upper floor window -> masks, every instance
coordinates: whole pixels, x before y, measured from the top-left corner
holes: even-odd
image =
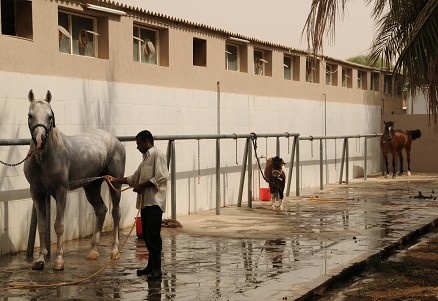
[[[98,45],[97,21],[96,18],[82,16],[70,13],[62,12],[58,12],[59,45],[59,51],[65,53],[74,54],[92,57],[97,57]]]
[[[153,29],[135,26],[133,28],[133,60],[138,62],[158,65],[158,50],[159,32]]]
[[[193,38],[193,65],[206,67],[207,65],[207,41],[203,39],[195,38]]]
[[[266,60],[265,59],[265,55],[264,51],[258,50],[254,50],[254,74],[259,75],[264,75],[265,73],[265,64],[269,62]]]
[[[370,89],[373,91],[379,91],[379,84],[380,74],[377,72],[372,72],[371,75],[371,84]]]
[[[352,69],[350,68],[342,68],[342,85],[343,87],[352,88]]]
[[[21,37],[29,39],[33,38],[32,10],[32,1],[22,0],[0,0],[1,4],[0,8],[1,14],[1,34],[6,35]]]
[[[367,90],[367,72],[365,71],[358,70],[357,87],[358,89]]]
[[[284,79],[289,80],[293,79],[292,78],[292,67],[293,69],[292,62],[292,58],[287,56],[284,56],[283,64],[284,68]]]
[[[225,52],[226,60],[225,59],[226,65],[226,70],[237,71],[239,71],[240,59],[239,50],[239,46],[231,44],[226,44],[226,48]]]
[[[337,81],[338,73],[338,66],[333,64],[326,64],[326,85],[330,85],[337,86],[338,84],[338,79]]]
[[[319,61],[318,59],[310,58],[306,58],[306,82],[320,83],[319,82]]]
[[[392,94],[393,92],[393,77],[390,75],[384,75],[384,93],[387,94]]]

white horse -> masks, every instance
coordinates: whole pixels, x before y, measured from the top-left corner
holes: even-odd
[[[45,100],[35,100],[31,89],[28,95],[30,103],[28,118],[28,124],[32,139],[30,146],[31,157],[25,161],[24,168],[25,175],[30,185],[30,191],[37,214],[38,227],[40,242],[39,256],[34,262],[32,269],[39,270],[44,268],[44,257],[48,254],[45,242],[45,227],[46,213],[45,195],[50,194],[56,201],[56,220],[54,226],[57,237],[57,250],[53,270],[64,270],[63,249],[64,217],[68,190],[83,187],[89,202],[93,207],[96,215],[96,221],[90,249],[86,259],[95,259],[99,256],[98,246],[106,213],[108,209],[100,195],[102,181],[101,176],[108,174],[123,178],[124,173],[126,156],[124,147],[119,140],[102,130],[94,130],[82,133],[76,136],[66,136],[57,129],[55,123],[55,117],[50,104],[52,97],[50,91],[47,91]],[[114,220],[112,258],[118,258],[120,210],[120,192],[110,190],[113,205],[112,216]],[[81,183],[81,179],[92,179]]]

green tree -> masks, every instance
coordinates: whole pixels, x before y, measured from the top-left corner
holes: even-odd
[[[377,26],[375,35],[369,55],[371,64],[381,59],[386,66],[394,65],[393,72],[401,75],[406,87],[414,99],[419,90],[423,92],[426,97],[428,104],[429,121],[433,123],[434,127],[438,131],[438,0],[364,0],[367,5],[373,5],[372,16]],[[330,42],[334,42],[336,20],[344,16],[349,0],[312,0],[311,8],[303,30],[307,35],[308,44],[316,54],[323,51],[323,40],[326,34]]]
[[[345,59],[349,62],[350,62],[366,66],[379,68],[383,68],[384,66],[384,64],[381,58],[380,58],[376,61],[371,60],[371,59],[369,56],[365,55],[358,55],[360,56],[356,56]]]

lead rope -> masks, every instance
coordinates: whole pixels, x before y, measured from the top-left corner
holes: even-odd
[[[23,283],[10,283],[8,288],[0,288],[0,291],[7,291],[15,289],[25,289],[44,288],[68,286],[79,284],[91,279],[97,276],[111,264],[115,260],[119,258],[117,258],[131,234],[134,227],[136,223],[134,222],[130,229],[129,233],[123,242],[117,253],[101,268],[95,272],[90,275],[86,277],[76,281],[66,282],[51,284],[45,284]],[[112,182],[107,182],[110,187],[114,190],[118,192],[122,192],[129,189],[133,187],[127,187],[123,189],[118,189],[113,186]],[[142,194],[138,194],[140,195],[140,204],[139,208],[143,207],[142,206],[143,200]],[[136,221],[140,212],[140,208],[136,215],[135,220]]]
[[[259,160],[259,158],[257,154],[257,135],[253,132],[251,133],[252,137],[251,138],[253,146],[256,159],[260,172],[264,180],[268,183],[270,183],[266,178],[263,172],[262,171],[261,166]],[[251,159],[250,157],[249,160]]]
[[[11,167],[19,165],[23,163],[29,158],[33,155],[34,151],[29,151],[29,152],[25,158],[19,162],[15,163],[8,163],[1,160],[0,161],[1,164]]]

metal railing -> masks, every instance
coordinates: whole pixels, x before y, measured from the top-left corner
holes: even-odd
[[[289,161],[289,168],[285,195],[289,197],[293,171],[295,168],[296,192],[296,196],[300,196],[300,141],[312,141],[319,140],[320,148],[319,166],[320,168],[320,189],[323,190],[323,181],[324,163],[327,159],[323,158],[324,149],[322,141],[343,139],[343,146],[339,182],[341,185],[345,167],[345,183],[348,184],[349,174],[349,152],[348,139],[365,138],[364,165],[364,180],[367,180],[367,160],[368,162],[367,143],[368,139],[379,137],[380,134],[355,135],[333,136],[312,136],[304,137],[297,133],[286,133],[259,134],[253,133],[248,134],[210,135],[158,135],[153,137],[157,141],[168,141],[166,154],[167,156],[167,163],[170,173],[170,179],[171,217],[176,220],[176,158],[175,141],[182,140],[215,140],[215,156],[216,160],[215,164],[216,214],[220,215],[221,183],[220,185],[221,162],[221,149],[220,141],[227,139],[245,139],[245,144],[240,175],[239,192],[237,202],[239,208],[242,204],[243,192],[245,181],[245,175],[247,175],[247,184],[248,208],[252,207],[253,192],[251,183],[253,178],[253,149],[255,153],[258,167],[262,173],[261,166],[257,152],[257,138],[276,138],[276,155],[280,156],[280,138],[285,138],[289,139],[293,136],[293,143]],[[32,254],[36,230],[36,213],[33,208],[29,237],[28,250],[28,255]],[[31,139],[0,139],[0,146],[8,146],[29,145]],[[122,142],[131,142],[135,141],[135,136],[119,136],[118,139]],[[50,195],[46,199],[47,216],[50,216]],[[50,219],[46,224],[46,233],[50,233]],[[49,240],[46,245],[50,245],[50,235],[45,235]]]

